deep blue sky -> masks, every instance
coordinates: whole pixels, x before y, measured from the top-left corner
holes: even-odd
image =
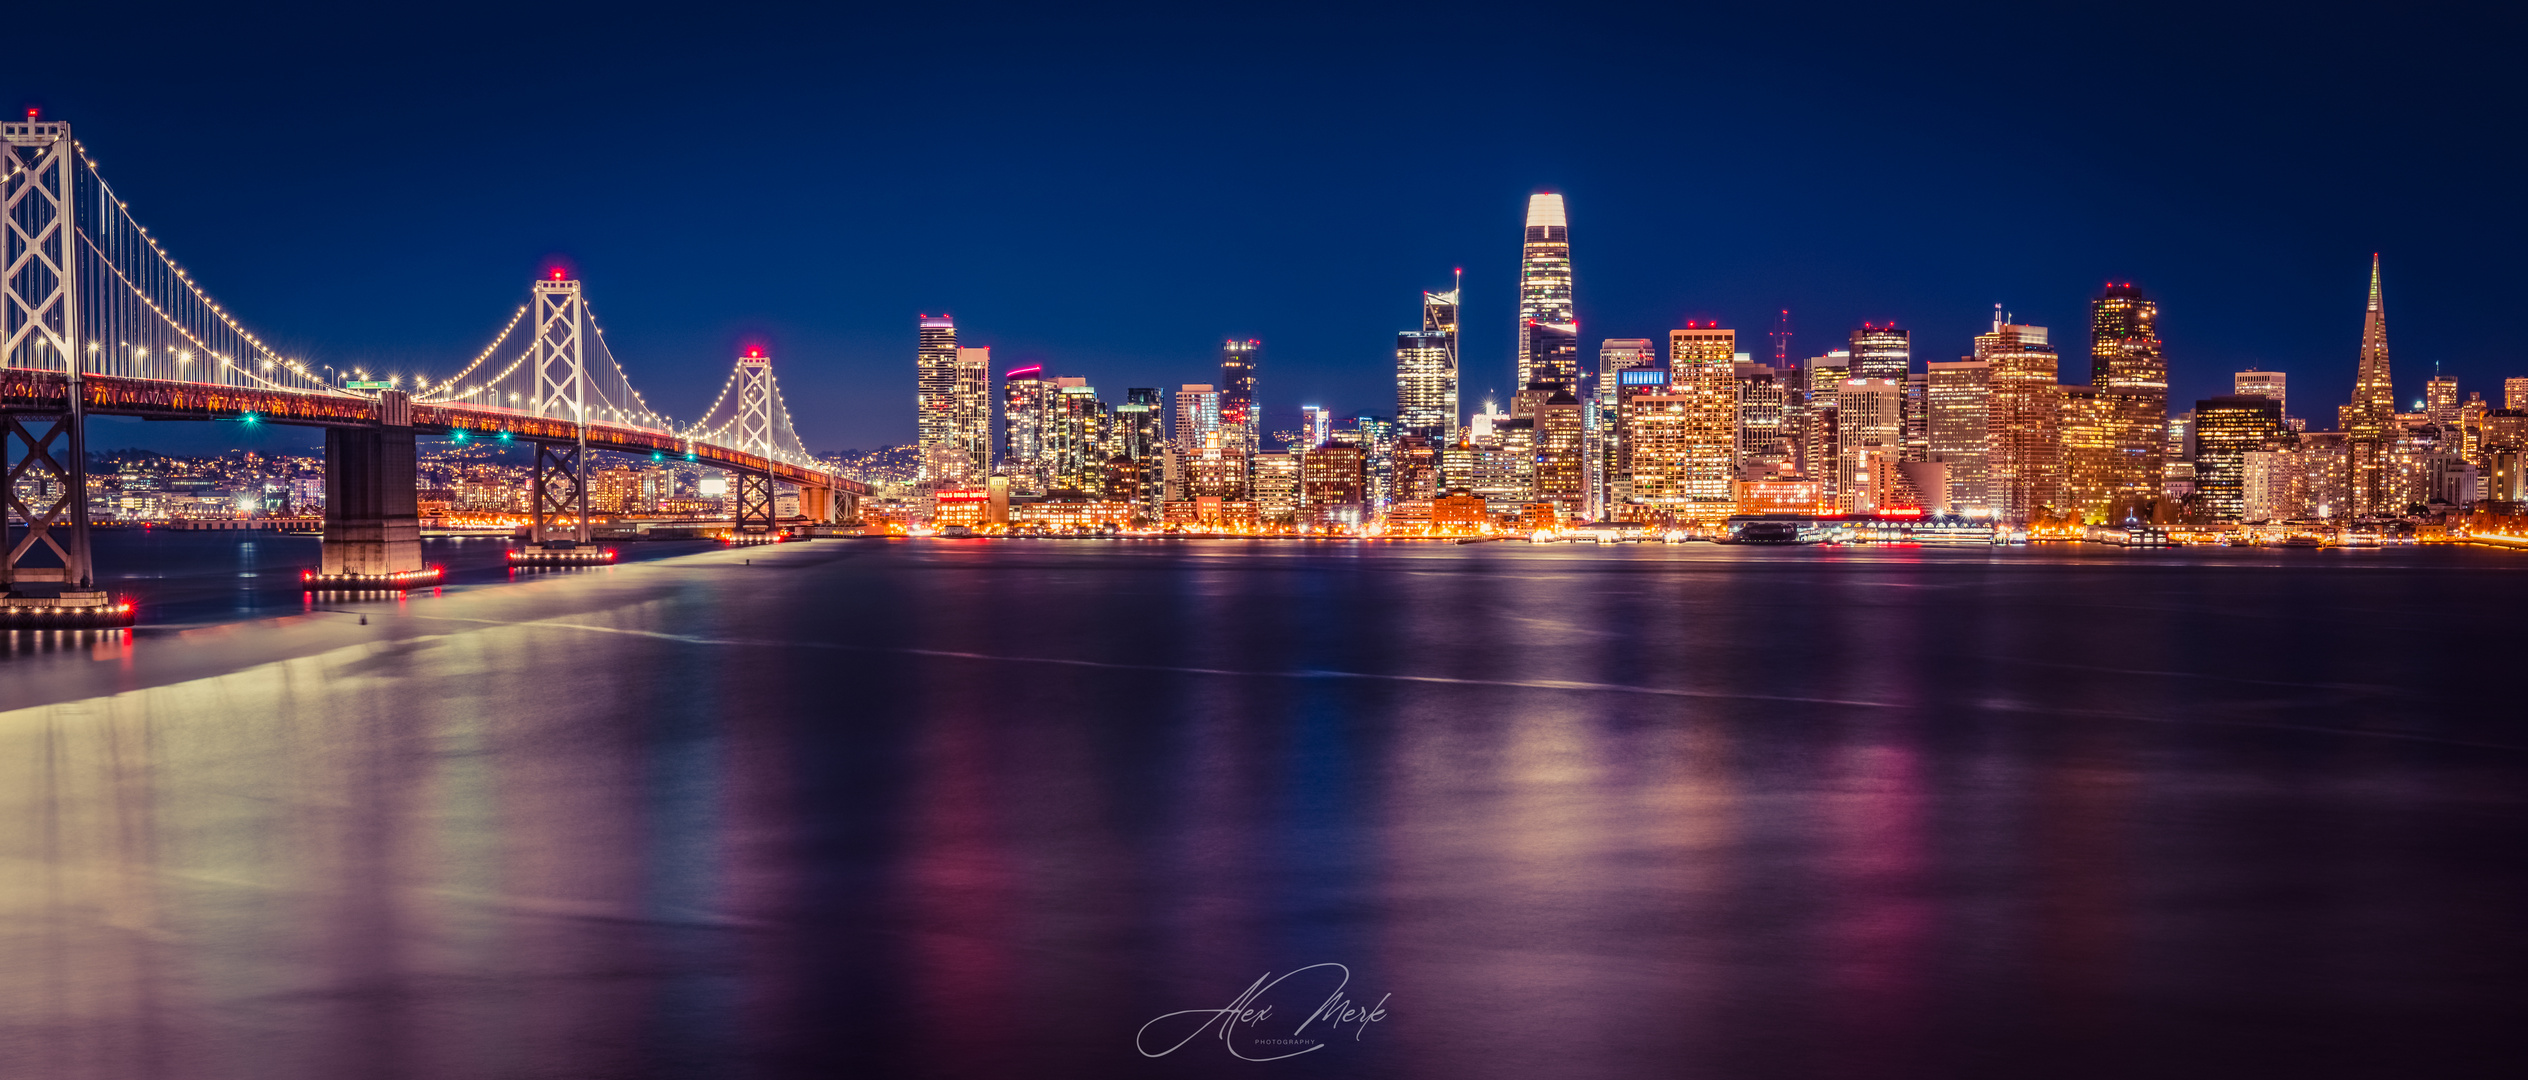
[[[2107,280],[2132,280],[2160,299],[2178,398],[2226,392],[2228,373],[2249,363],[2292,373],[2292,411],[2328,427],[2351,382],[2369,253],[2383,251],[2400,396],[2413,398],[2435,361],[2487,396],[2528,366],[2521,344],[2523,105],[2515,14],[2181,5],[1983,6],[1301,6],[763,8],[729,3],[653,9],[435,5],[247,13],[222,5],[124,9],[50,33],[15,19],[0,96],[70,121],[134,210],[215,295],[270,339],[325,362],[440,369],[477,351],[552,259],[583,275],[610,339],[654,404],[688,415],[710,402],[741,344],[768,344],[810,445],[830,449],[910,440],[915,314],[945,310],[1004,367],[1037,360],[1107,390],[1207,380],[1222,335],[1265,339],[1262,394],[1276,424],[1301,402],[1389,413],[1392,334],[1414,323],[1418,292],[1466,269],[1468,402],[1509,380],[1519,213],[1532,190],[1568,194],[1584,338],[1656,336],[1688,319],[1724,319],[1761,355],[1775,309],[1793,309],[1800,353],[1818,352],[1865,318],[1914,327],[1917,361],[1960,355],[1995,303],[2056,330],[2070,369],[2085,377],[2084,302]],[[193,448],[233,438],[202,425],[126,425],[94,439]]]

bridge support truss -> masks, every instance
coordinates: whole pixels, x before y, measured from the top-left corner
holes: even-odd
[[[0,627],[128,626],[131,610],[95,588],[90,546],[84,415],[87,394],[76,341],[80,340],[74,174],[77,149],[68,125],[29,119],[0,124],[0,366],[60,372],[66,385],[61,409],[0,413],[0,549]],[[12,520],[22,523],[22,532],[7,525]]]
[[[734,474],[735,532],[741,536],[766,536],[776,531],[776,487],[771,475],[740,472]]]
[[[558,270],[554,279],[537,282],[535,287],[534,398],[529,411],[540,417],[568,417],[576,426],[576,441],[565,444],[537,442],[531,482],[531,543],[537,547],[587,545],[593,540],[588,514],[587,379],[584,340],[586,317],[581,282],[562,279]],[[561,516],[574,522],[566,535],[552,523]]]

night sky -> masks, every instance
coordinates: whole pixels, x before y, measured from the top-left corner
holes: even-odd
[[[2528,366],[2521,344],[2523,104],[2516,14],[2099,4],[2060,10],[1770,4],[1731,9],[1426,4],[1384,13],[1354,4],[1111,8],[897,5],[874,11],[711,4],[644,10],[441,4],[244,14],[225,5],[88,10],[57,31],[13,14],[0,96],[70,122],[134,211],[214,295],[282,349],[322,362],[444,373],[483,346],[546,266],[569,266],[650,401],[688,417],[710,402],[742,345],[770,347],[805,438],[821,451],[911,440],[915,315],[946,310],[1001,369],[1037,361],[1105,391],[1210,380],[1220,337],[1264,339],[1261,393],[1276,428],[1303,402],[1389,415],[1392,336],[1416,322],[1418,293],[1466,269],[1465,399],[1509,388],[1520,212],[1530,191],[1568,195],[1583,338],[1657,336],[1689,319],[1721,319],[1761,356],[1777,309],[1792,309],[1800,355],[1831,347],[1863,319],[1913,327],[1917,362],[1961,355],[1996,303],[2055,332],[2074,381],[2086,379],[2085,302],[2105,281],[2132,281],[2160,300],[2177,401],[2227,392],[2229,372],[2250,365],[2291,372],[2291,411],[2328,428],[2352,381],[2370,253],[2382,252],[2400,399],[2414,399],[2435,363],[2489,398]],[[91,445],[234,446],[235,428],[103,422]]]

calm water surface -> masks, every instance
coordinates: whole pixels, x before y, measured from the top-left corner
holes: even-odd
[[[822,541],[746,550],[630,544],[630,565],[509,580],[494,541],[438,544],[458,584],[401,601],[309,602],[291,590],[312,540],[168,535],[103,537],[99,556],[156,622],[129,635],[5,640],[0,687],[0,1077],[1778,1077],[2515,1075],[2528,993],[2528,714],[2517,697],[2528,557],[2485,551],[1963,551],[1099,542]],[[1261,977],[1295,971],[1226,1039],[1203,1024]],[[1337,984],[1320,965],[1381,1019],[1298,1027]]]

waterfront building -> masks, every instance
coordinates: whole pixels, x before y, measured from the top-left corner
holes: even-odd
[[[1865,322],[1861,329],[1852,331],[1849,336],[1849,372],[1851,378],[1902,381],[1911,371],[1910,332],[1890,324],[1879,326]]]
[[[2234,373],[2233,380],[2233,395],[2252,395],[2268,397],[2276,401],[2287,420],[2290,415],[2287,403],[2287,373],[2261,370],[2251,368],[2247,371]]]
[[[1673,510],[1685,504],[1697,489],[1689,465],[1697,449],[1695,415],[1706,406],[1699,394],[1673,393],[1667,385],[1643,386],[1626,398],[1623,419],[1628,450],[1632,502],[1661,510]],[[1652,373],[1639,370],[1625,373],[1627,379]]]
[[[1838,487],[1840,508],[1851,514],[1875,514],[1883,508],[1910,504],[1898,495],[1900,471],[1895,467],[1902,459],[1902,424],[1903,382],[1891,379],[1857,377],[1845,380],[1838,389]]]
[[[1446,292],[1423,292],[1421,328],[1399,334],[1396,351],[1397,423],[1398,430],[1444,442],[1453,440],[1460,423],[1459,394],[1458,335],[1462,273],[1457,286]]]
[[[1734,330],[1692,324],[1670,332],[1668,396],[1686,403],[1683,413],[1676,414],[1681,427],[1674,433],[1678,487],[1675,497],[1681,507],[1725,517],[1735,492],[1737,433],[1736,351]]]
[[[1301,452],[1294,450],[1258,453],[1254,459],[1251,481],[1255,504],[1262,524],[1268,528],[1288,528],[1295,524],[1300,498],[1300,478]]]
[[[2044,327],[2010,323],[1997,304],[1991,331],[1976,337],[1974,359],[1988,364],[1988,451],[1986,472],[1996,513],[2004,521],[2021,524],[2060,503],[2063,477],[2060,450],[2061,388],[2057,382],[2057,357]]]
[[[949,316],[918,316],[917,369],[917,443],[921,460],[920,484],[955,483],[973,465],[972,455],[965,452],[960,430],[959,385],[959,352],[955,325]]]
[[[1636,408],[1632,401],[1646,394],[1666,394],[1669,372],[1654,355],[1647,362],[1623,368],[1614,373],[1615,402],[1612,426],[1615,435],[1609,442],[1607,470],[1608,507],[1620,506],[1638,500],[1633,486],[1632,421]]]
[[[1212,499],[1230,501],[1247,501],[1249,456],[1240,453],[1228,443],[1233,434],[1225,429],[1205,435],[1203,445],[1186,459],[1189,475],[1185,493],[1193,500]]]
[[[2275,449],[2285,433],[2279,403],[2260,395],[2234,395],[2201,400],[2195,404],[2195,435],[2194,480],[2199,516],[2215,522],[2246,521],[2246,469],[2248,453]]]
[[[1836,391],[1849,374],[1849,351],[1835,350],[1803,361],[1798,379],[1799,401],[1793,433],[1800,456],[1799,469],[1804,476],[1819,482],[1830,501],[1835,495],[1835,478],[1839,471],[1836,426]]]
[[[989,347],[960,347],[956,349],[955,380],[952,401],[951,443],[967,458],[964,473],[947,479],[960,484],[978,483],[992,471],[993,459],[992,413],[993,397],[989,381],[991,355]]]
[[[1658,345],[1650,339],[1603,339],[1591,397],[1602,429],[1598,450],[1598,497],[1601,508],[1620,505],[1629,499],[1630,475],[1625,463],[1624,437],[1620,404],[1621,372],[1660,364]]]
[[[1531,196],[1527,207],[1522,251],[1519,308],[1517,314],[1516,385],[1523,389],[1536,379],[1531,367],[1530,327],[1537,325],[1577,326],[1573,297],[1573,268],[1564,201],[1560,194],[1542,193]]]
[[[1132,500],[1146,518],[1157,520],[1162,514],[1159,504],[1165,499],[1168,452],[1162,389],[1128,388],[1125,403],[1114,409],[1118,459],[1130,465]],[[1110,498],[1124,497],[1110,485]]]
[[[2111,512],[2115,501],[2117,453],[2114,397],[2094,386],[2066,385],[2061,388],[2059,421],[2060,449],[2063,471],[2062,506],[2078,512],[2084,521],[2092,524],[2122,519]]]
[[[2067,460],[2067,482],[2080,485],[2072,504],[2090,521],[2148,520],[2164,489],[2168,372],[2164,346],[2156,331],[2158,305],[2130,283],[2110,284],[2091,302],[2091,387],[2097,396],[2094,416],[2104,443],[2094,459]]]
[[[1992,510],[1987,471],[1989,448],[1989,362],[1975,360],[1929,363],[1926,378],[1926,460],[1946,464],[1949,489],[1944,495],[1948,505],[1964,513],[1989,514]]]
[[[1013,492],[1036,497],[1049,490],[1050,470],[1046,467],[1045,434],[1052,414],[1053,382],[1043,377],[1041,365],[1030,365],[1006,371],[1003,392],[1003,435],[1001,472],[1010,478]]]
[[[1309,450],[1301,459],[1301,504],[1299,510],[1300,523],[1311,528],[1358,527],[1366,522],[1368,497],[1367,456],[1365,447],[1329,443]]]
[[[1557,389],[1553,395],[1539,404],[1533,421],[1534,451],[1531,498],[1536,502],[1550,503],[1564,519],[1583,518],[1591,508],[1585,483],[1583,406],[1569,390]]]
[[[1252,455],[1259,447],[1257,391],[1258,370],[1263,350],[1260,341],[1231,339],[1223,342],[1220,357],[1220,425],[1229,435],[1223,444],[1226,451],[1243,456]]]
[[[2339,409],[2339,429],[2346,435],[2349,457],[2348,516],[2358,518],[2392,515],[2401,511],[2391,458],[2397,421],[2388,343],[2385,327],[2378,257],[2375,253],[2352,400]]]
[[[1082,377],[1057,377],[1045,439],[1050,490],[1096,495],[1103,490],[1104,463],[1111,455],[1108,451],[1110,412]]]

